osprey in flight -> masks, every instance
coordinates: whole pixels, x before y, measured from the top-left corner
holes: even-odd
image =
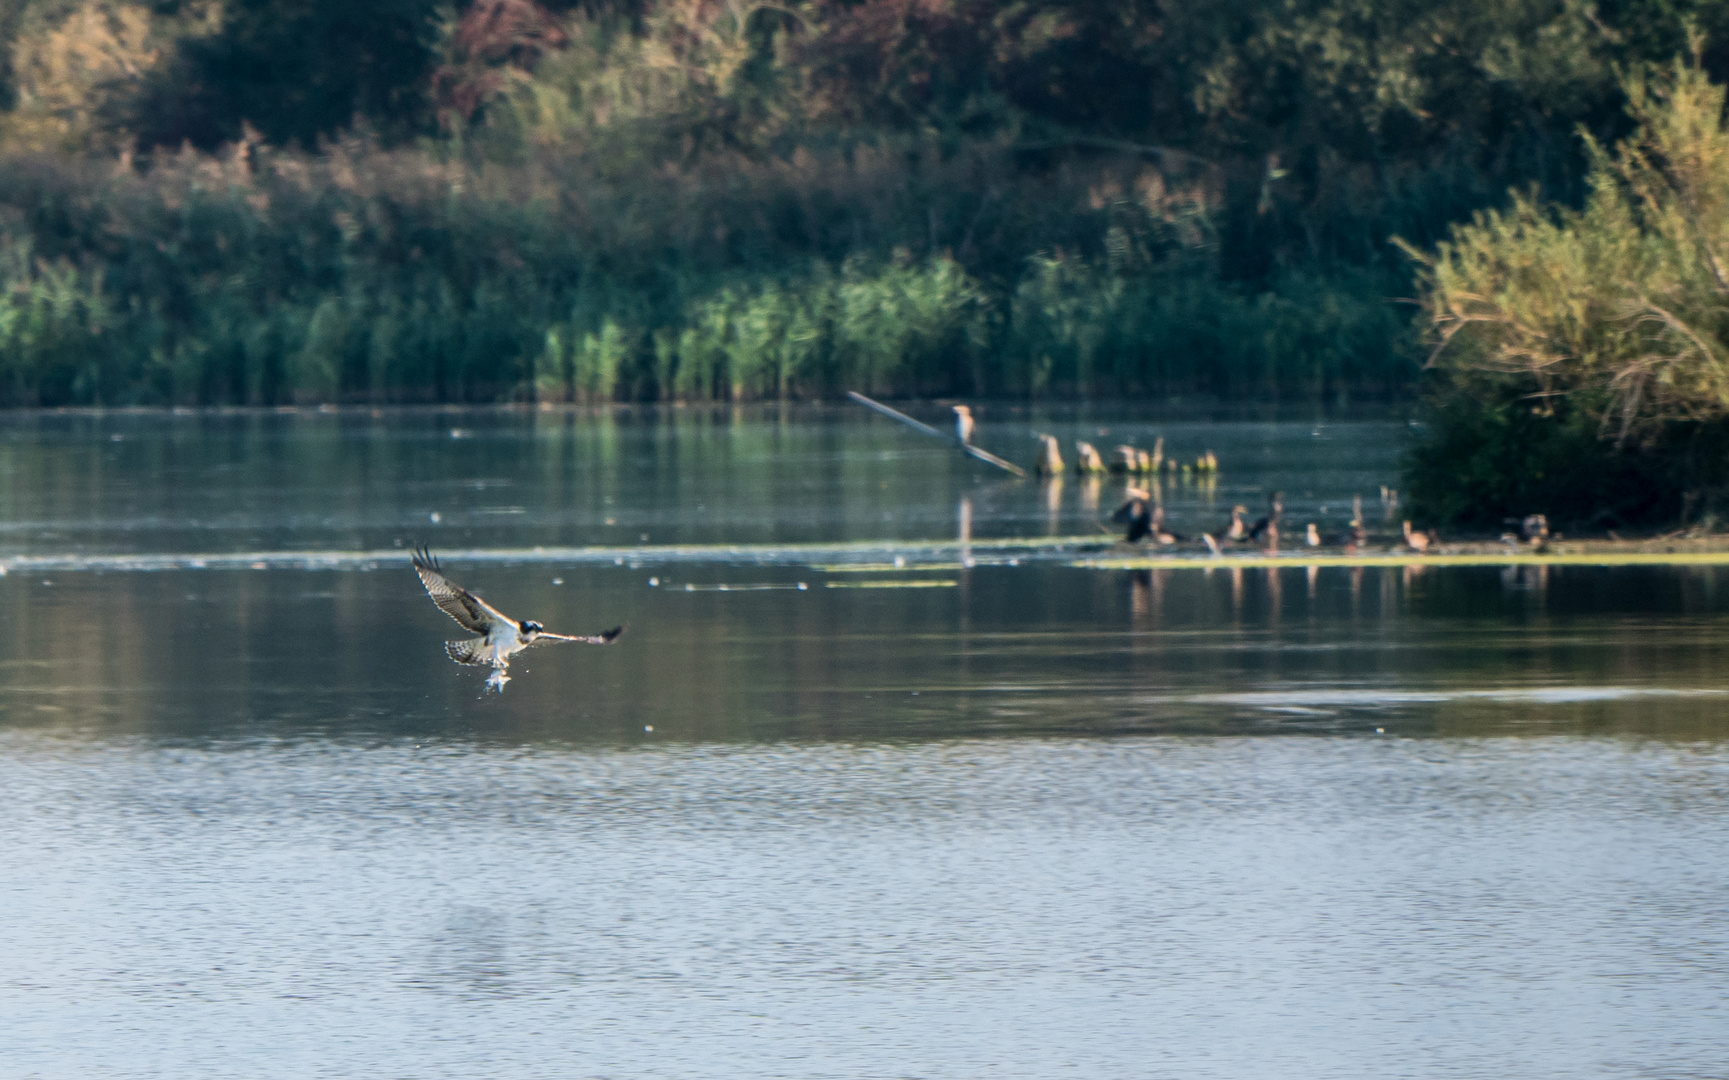
[[[465,640],[445,642],[446,651],[453,661],[467,665],[489,665],[494,669],[487,681],[488,688],[501,691],[510,677],[506,674],[510,657],[536,643],[545,640],[608,645],[626,629],[621,625],[598,635],[574,636],[547,632],[540,623],[531,620],[517,621],[497,610],[478,597],[445,578],[437,561],[426,548],[414,551],[412,563],[429,596],[437,606],[466,629],[482,636]]]

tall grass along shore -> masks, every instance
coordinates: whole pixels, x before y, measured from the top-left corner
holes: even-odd
[[[1371,0],[985,3],[980,0],[804,0],[778,5],[700,1],[383,0],[360,17],[336,0],[16,0],[0,14],[0,404],[61,404],[795,399],[837,394],[1126,397],[1202,392],[1230,398],[1329,398],[1409,394],[1423,362],[1411,261],[1392,236],[1425,250],[1512,188],[1582,206],[1594,153],[1577,131],[1613,139],[1626,128],[1617,66],[1675,55],[1689,25],[1729,19],[1710,4]]]

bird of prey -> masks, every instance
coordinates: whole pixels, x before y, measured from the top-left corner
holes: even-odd
[[[414,551],[412,563],[429,596],[438,607],[466,629],[481,636],[464,640],[445,642],[446,651],[454,662],[467,665],[489,665],[494,669],[486,682],[488,688],[500,691],[509,679],[507,672],[510,657],[540,641],[557,641],[607,645],[624,632],[623,625],[597,635],[573,636],[549,632],[538,622],[511,618],[444,576],[437,561],[426,548]]]

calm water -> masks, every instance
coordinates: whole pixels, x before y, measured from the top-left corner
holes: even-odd
[[[998,476],[886,421],[841,410],[587,414],[455,412],[0,416],[0,592],[13,619],[0,680],[0,1077],[1729,1076],[1729,582],[1713,569],[1102,571],[1071,567],[1072,552],[988,547],[993,538],[1100,535],[1121,484],[1048,486]],[[1171,483],[1161,493],[1179,532],[1212,526],[1277,489],[1298,519],[1343,521],[1357,492],[1377,517],[1407,433],[1402,423],[1231,420],[986,410],[979,442],[1025,462],[1038,432],[1220,455],[1218,484]],[[450,552],[449,574],[511,613],[582,633],[629,622],[618,645],[535,649],[501,696],[443,658],[439,642],[462,634],[429,603],[397,552],[419,541]],[[976,566],[916,546],[965,529],[982,547]],[[336,553],[318,569],[283,568],[281,551]],[[533,555],[534,545],[615,547],[604,556]],[[843,553],[799,545],[874,541]]]

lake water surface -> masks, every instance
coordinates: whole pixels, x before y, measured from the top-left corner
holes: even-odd
[[[881,418],[841,409],[661,410],[591,413],[471,410],[0,416],[0,586],[12,619],[0,686],[0,1077],[1729,1076],[1729,581],[1713,568],[1098,570],[1074,565],[1083,543],[1103,543],[1123,485],[1016,481]],[[1030,462],[1036,431],[1220,457],[1218,482],[1162,485],[1171,528],[1193,534],[1283,490],[1288,518],[1338,528],[1356,493],[1389,531],[1404,423],[985,408],[979,442]],[[511,614],[579,633],[630,624],[613,647],[543,646],[518,661],[503,695],[444,658],[440,642],[463,633],[432,606],[406,564],[416,542],[445,552],[447,572]]]

